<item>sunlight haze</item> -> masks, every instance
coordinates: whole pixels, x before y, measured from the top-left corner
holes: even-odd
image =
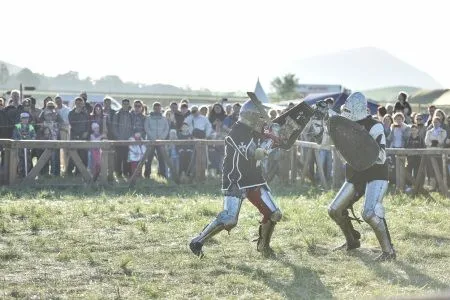
[[[34,72],[51,76],[77,70],[83,78],[89,76],[96,79],[106,75],[118,75],[122,80],[146,83],[163,83],[196,89],[205,88],[215,91],[253,90],[258,75],[265,89],[270,90],[270,80],[289,71],[289,62],[312,56],[353,48],[371,46],[385,50],[396,57],[429,74],[445,87],[450,87],[450,59],[450,44],[444,42],[448,33],[448,10],[444,8],[445,1],[425,1],[412,3],[408,1],[187,1],[44,1],[2,1],[3,23],[3,43],[0,60],[22,67],[28,67]]]

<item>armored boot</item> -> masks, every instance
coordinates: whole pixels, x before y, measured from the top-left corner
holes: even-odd
[[[337,247],[333,249],[333,251],[346,249],[348,251],[355,249],[360,247],[360,243],[361,235],[358,231],[354,229],[353,225],[349,216],[348,215],[348,211],[346,210],[344,214],[344,220],[339,224],[338,225],[345,236],[346,242],[340,246]]]
[[[191,251],[198,257],[202,258],[204,254],[203,253],[202,248],[205,241],[206,241],[224,229],[229,231],[236,226],[241,205],[242,199],[235,197],[229,196],[225,196],[224,201],[224,210],[218,214],[216,218],[212,222],[206,226],[198,236],[192,239],[189,245]]]
[[[220,224],[219,225],[216,218],[215,220],[206,226],[198,236],[192,239],[189,245],[190,249],[194,254],[200,258],[204,256],[202,249],[203,245],[206,240],[210,238],[224,229],[224,226]]]
[[[384,261],[388,261],[395,260],[396,258],[396,253],[392,243],[391,240],[390,234],[387,225],[386,220],[383,218],[376,228],[373,228],[375,232],[377,238],[380,244],[382,251],[382,253],[374,260],[380,262]]]
[[[260,225],[259,228],[259,237],[257,241],[257,251],[262,253],[263,257],[275,257],[275,254],[273,250],[270,246],[271,237],[273,233],[276,222],[271,221],[273,220],[269,220],[265,223]]]

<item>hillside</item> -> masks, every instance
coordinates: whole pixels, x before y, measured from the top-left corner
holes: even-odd
[[[396,102],[397,96],[400,91],[404,91],[410,95],[410,96],[414,94],[419,91],[420,91],[420,88],[407,86],[394,86],[390,87],[380,88],[375,89],[365,90],[363,91],[366,96],[367,97],[371,99],[375,100],[380,103],[392,102]]]
[[[366,47],[347,50],[300,60],[292,63],[286,70],[297,75],[301,82],[308,83],[341,84],[353,90],[359,89],[360,90],[377,89],[381,87],[404,86],[417,87],[431,89],[442,88],[441,84],[428,74],[397,58],[385,51],[374,47]]]

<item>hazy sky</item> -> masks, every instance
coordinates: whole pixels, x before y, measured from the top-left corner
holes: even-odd
[[[32,71],[52,76],[72,70],[79,71],[82,77],[90,76],[95,79],[108,74],[119,75],[123,80],[150,83],[168,83],[183,87],[204,88],[221,91],[252,90],[259,75],[266,90],[270,90],[269,83],[274,77],[280,75],[280,66],[302,58],[357,47],[374,46],[385,50],[429,74],[446,87],[450,87],[450,51],[447,1],[353,1],[347,0],[331,1],[233,1],[198,1],[194,0],[174,1],[167,0],[155,1],[97,1],[1,0],[2,22],[0,59],[22,67],[29,67]]]

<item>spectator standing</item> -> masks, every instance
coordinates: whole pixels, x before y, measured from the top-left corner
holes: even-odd
[[[161,109],[161,105],[158,101],[153,104],[153,110],[147,117],[145,121],[145,131],[147,135],[147,139],[152,141],[157,140],[166,140],[168,136],[169,130],[169,123],[167,119],[162,115]],[[144,175],[147,178],[149,178],[151,173],[151,165],[156,152],[158,163],[158,175],[166,178],[166,169],[164,159],[163,151],[165,151],[165,146],[151,146],[150,150],[146,164]]]
[[[67,106],[63,104],[62,99],[58,94],[54,99],[55,101],[56,107],[56,111],[62,120],[62,123],[60,124],[59,131],[60,140],[61,140],[65,141],[70,139],[70,125],[68,116],[70,112],[70,110]],[[68,153],[67,148],[63,148],[61,152],[60,150],[61,164],[64,168],[64,172],[66,172],[67,168],[68,160]]]
[[[389,102],[386,106],[387,115],[388,114],[392,116],[394,113],[394,105],[390,104]]]
[[[93,108],[89,102],[88,101],[88,97],[86,91],[82,91],[79,96],[80,97],[83,99],[83,108],[88,115],[92,114]]]
[[[12,137],[15,140],[33,140],[36,138],[36,134],[33,125],[29,124],[29,120],[30,116],[28,112],[22,112],[19,117],[20,117],[20,122],[14,126]],[[31,153],[30,149],[19,149],[18,155],[19,159],[18,169],[18,173],[20,177],[24,177],[32,168],[31,157],[30,158]]]
[[[441,128],[442,128],[446,131],[448,131],[449,127],[447,121],[446,115],[442,109],[436,109],[434,112],[434,116],[438,117],[441,121]],[[432,128],[434,126],[430,126],[429,125],[428,130]]]
[[[214,138],[219,140],[224,139],[226,134],[223,130],[223,122],[226,117],[226,113],[222,105],[218,103],[213,105],[212,109],[209,114],[208,119],[212,126],[212,134]],[[224,155],[224,145],[216,145],[208,147],[208,151],[210,162],[210,167],[215,174],[221,174]]]
[[[100,148],[91,148],[90,151],[90,163],[89,165],[91,173],[93,177],[93,181],[96,181],[99,175],[100,175],[101,167],[101,157],[102,153]],[[102,127],[95,121],[91,123],[91,128],[90,141],[100,141],[104,139],[105,135],[100,131]],[[94,106],[94,110],[95,112],[95,108]]]
[[[391,148],[404,148],[406,144],[406,142],[409,136],[409,127],[404,122],[404,117],[403,113],[399,112],[395,113],[393,118],[394,123],[391,126],[391,132],[389,136],[387,138],[388,143],[389,143]]]
[[[11,92],[10,99],[7,106],[3,109],[7,117],[8,129],[7,136],[11,137],[16,124],[20,122],[21,120],[20,116],[23,111],[23,107],[20,102],[20,92],[17,90],[12,90]]]
[[[442,128],[442,124],[441,120],[437,115],[433,119],[432,124],[433,124],[432,128],[427,131],[425,138],[425,144],[427,148],[442,148],[445,146],[445,142],[447,137],[447,132]],[[436,188],[436,176],[433,168],[430,162],[427,167],[429,179],[433,190]],[[438,163],[438,167],[442,175],[442,164]],[[439,162],[440,156],[436,157]]]
[[[427,128],[431,126],[432,126],[433,121],[434,113],[436,109],[436,107],[435,105],[432,105],[428,106],[428,118],[425,124]]]
[[[223,128],[226,133],[229,133],[231,129],[232,126],[236,123],[238,119],[241,106],[239,103],[235,103],[232,107],[232,113],[225,118],[223,124]]]
[[[189,126],[190,133],[191,133],[194,138],[200,139],[204,139],[208,137],[212,134],[212,126],[208,119],[205,116],[201,115],[197,106],[192,106],[191,109],[191,113],[185,120],[185,121]]]
[[[103,101],[103,114],[106,119],[106,129],[103,130],[104,135],[106,135],[106,139],[111,140],[115,140],[116,138],[114,134],[114,117],[116,112],[111,106],[112,99],[108,96],[106,96]],[[113,173],[114,171],[115,158],[116,148],[112,148],[108,153],[108,181],[112,181],[114,177]]]
[[[188,104],[186,103],[181,103],[180,106],[180,112],[183,118],[183,123],[184,121],[191,113],[188,107]]]
[[[417,126],[418,130],[418,135],[422,138],[420,139],[425,140],[425,136],[427,131],[427,127],[425,125],[426,120],[425,119],[423,114],[416,114],[415,117],[414,122]]]
[[[133,127],[133,132],[139,131],[141,134],[141,139],[145,139],[146,136],[145,125],[146,116],[144,114],[144,106],[142,101],[140,100],[134,100],[133,104],[133,108],[131,112],[132,123]]]
[[[406,144],[406,148],[412,149],[416,149],[425,148],[425,144],[423,139],[420,137],[419,133],[419,129],[417,125],[418,124],[412,124],[410,130],[410,135],[407,140]],[[409,155],[407,158],[407,169],[412,178],[415,178],[417,175],[421,160],[421,156],[419,155]],[[411,186],[414,182],[410,182]]]
[[[411,114],[412,114],[412,110],[410,105],[408,101],[407,102],[408,96],[407,92],[402,91],[398,93],[397,100],[397,101],[394,108],[395,111],[399,111],[403,113],[405,119],[405,123],[408,124],[412,123]]]
[[[179,166],[180,182],[186,182],[191,174],[190,166],[192,158],[193,152],[193,145],[180,145],[176,147],[179,154],[180,168]],[[187,123],[183,123],[182,127],[178,133],[178,140],[189,140],[193,138],[189,130],[189,126]]]
[[[386,114],[383,118],[382,122],[384,130],[385,136],[387,137],[390,135],[391,131],[391,127],[393,123],[393,119],[391,115],[390,114]],[[389,149],[390,145],[389,141],[386,141],[386,145]]]
[[[106,131],[106,133],[104,129],[104,133],[109,140],[113,140],[115,139],[114,135],[113,124],[113,120],[116,113],[116,111],[111,107],[111,103],[112,101],[110,97],[106,96],[103,101],[103,114],[106,118],[106,122],[107,126]]]
[[[48,97],[44,98],[43,102],[43,106],[41,110],[44,110],[45,109],[47,104],[49,101],[53,101],[53,100],[50,96],[46,96]]]
[[[133,134],[133,130],[132,117],[130,111],[130,101],[127,99],[123,99],[121,108],[114,116],[114,120],[113,129],[114,135],[117,140],[128,140]],[[116,165],[115,169],[117,178],[122,176],[127,177],[131,176],[130,169],[128,161],[128,155],[129,147],[125,146],[118,146],[116,149]]]
[[[29,111],[31,116],[34,120],[38,120],[40,115],[41,115],[42,110],[38,108],[36,108],[36,99],[34,97],[30,97],[29,99],[30,103],[30,111]],[[36,126],[35,125],[35,130],[37,130]]]
[[[184,121],[189,125],[189,129],[194,139],[205,139],[211,136],[212,132],[212,126],[208,119],[205,116],[201,115],[197,106],[191,106],[191,114]],[[208,160],[207,156],[203,157],[200,157],[205,165],[207,165]],[[208,153],[207,147],[205,144],[205,152]],[[195,159],[195,157],[191,159]]]
[[[89,116],[86,111],[83,107],[83,100],[81,97],[77,97],[74,102],[75,102],[75,107],[70,112],[68,117],[70,125],[70,136],[71,140],[82,140],[86,141],[89,137]],[[77,151],[83,163],[87,166],[87,150],[83,149],[76,150]],[[72,175],[75,168],[74,162],[70,158],[68,165],[68,176]],[[77,167],[75,175],[80,173]]]
[[[334,105],[334,98],[328,98],[324,100],[327,105],[323,112],[322,124],[323,132],[321,141],[321,145],[328,146],[332,144],[328,129],[327,122],[330,117],[337,114],[332,108]],[[321,149],[319,152],[319,162],[327,181],[330,182],[332,175],[332,165],[333,161],[332,154],[331,150]]]
[[[379,106],[377,109],[377,120],[381,122],[382,122],[385,115],[387,114],[387,110],[385,106]]]
[[[170,129],[173,129],[180,130],[181,127],[185,118],[185,116],[178,110],[178,106],[177,102],[172,102],[170,105],[170,113],[171,111],[170,118]]]
[[[42,124],[40,130],[40,139],[45,140],[59,140],[60,125],[64,122],[56,111],[56,106],[53,101],[49,101],[39,117],[39,122]],[[54,149],[51,156],[50,161],[51,175],[56,176],[60,176],[60,153],[59,149]],[[42,169],[43,174],[48,175],[48,164]]]

